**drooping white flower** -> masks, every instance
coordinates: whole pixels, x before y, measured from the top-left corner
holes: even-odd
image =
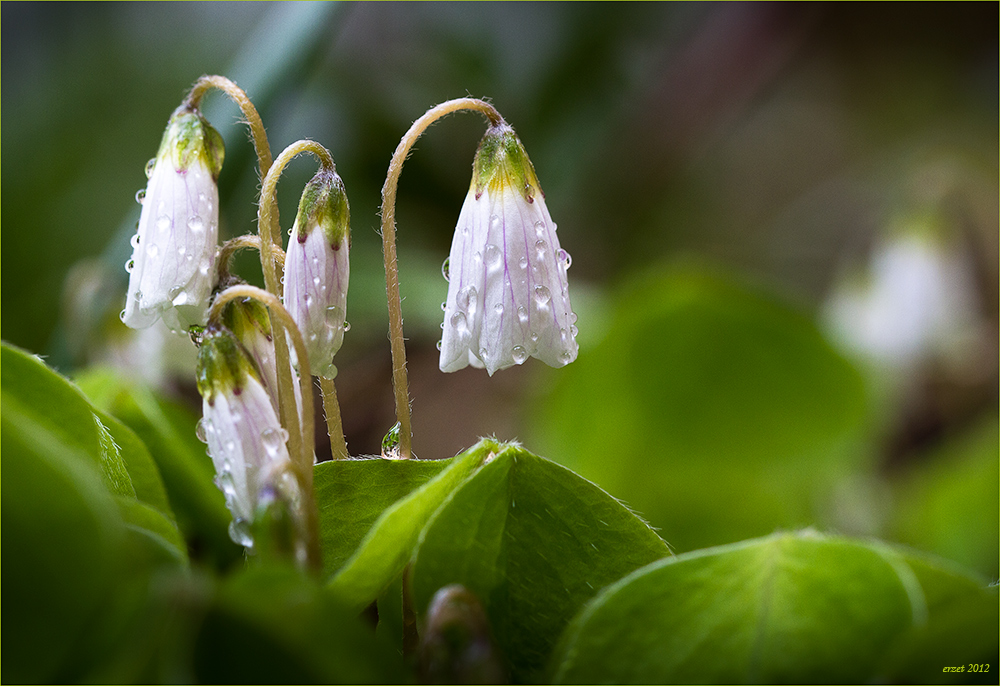
[[[288,246],[285,263],[284,304],[301,331],[309,357],[312,374],[333,379],[338,371],[332,361],[344,338],[349,274],[349,250],[350,246],[349,205],[342,181],[333,170],[321,169],[304,189]]]
[[[248,548],[254,547],[250,529],[263,498],[272,499],[276,491],[287,494],[286,478],[291,462],[286,444],[287,434],[282,427],[270,398],[261,382],[259,371],[252,358],[227,329],[208,330],[203,336],[198,361],[198,387],[203,399],[203,417],[200,427],[216,470],[216,483],[225,495],[227,506],[234,518],[229,531],[232,539]]]
[[[218,193],[216,181],[222,165],[224,150],[222,138],[197,111],[182,105],[172,116],[163,137],[157,156],[146,169],[150,179],[144,194],[137,233],[132,240],[134,251],[125,268],[130,272],[128,295],[121,319],[130,328],[146,328],[160,318],[175,332],[186,332],[189,326],[205,324],[209,298],[216,280],[215,267],[218,230]]]
[[[445,272],[449,280],[439,368],[448,373],[470,365],[486,369],[490,375],[534,356],[552,367],[562,367],[577,358],[575,315],[572,311],[568,291],[567,272],[571,256],[561,248],[533,167],[513,129],[504,123],[489,128],[475,157],[473,178],[457,224]]]

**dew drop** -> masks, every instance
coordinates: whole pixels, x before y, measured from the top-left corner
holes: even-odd
[[[169,216],[164,214],[158,217],[157,222],[157,227],[160,232],[165,232],[169,231],[172,225],[172,222]]]
[[[147,161],[145,168],[145,174],[147,178],[151,178],[154,169],[156,164],[156,158],[152,158]]]
[[[313,296],[309,293],[304,294],[304,303],[306,307],[310,306],[313,300]]]
[[[124,322],[126,317],[126,310],[122,309],[124,310],[121,310],[119,315],[120,319]]]
[[[442,350],[443,342],[444,341],[439,340],[438,342],[437,340],[436,347],[439,352],[440,351]]]
[[[529,317],[527,310],[524,306],[519,306],[517,309],[518,318],[521,324],[523,325],[528,323]]]
[[[494,311],[497,316],[502,315],[504,311],[504,305],[501,303],[496,303],[494,307]]]
[[[575,325],[571,325],[570,328],[570,332],[571,336],[575,338],[576,337],[578,333],[578,329]]]
[[[345,321],[343,325],[343,329],[345,333],[351,330],[351,326],[350,322],[346,321]]]
[[[535,244],[535,249],[538,254],[539,258],[543,257],[546,250],[548,246],[544,240],[538,240]]]
[[[537,333],[535,332],[531,332],[529,336],[530,340],[534,343],[537,343],[539,337]]]
[[[191,232],[197,234],[204,232],[204,223],[202,219],[197,216],[193,216],[188,221],[188,227]]]
[[[381,457],[384,459],[399,459],[400,430],[401,426],[398,421],[383,437],[381,448]]]
[[[261,440],[265,450],[266,455],[271,459],[275,459],[279,457],[288,437],[282,435],[282,431],[274,428],[268,428],[261,432]]]
[[[563,249],[560,249],[557,256],[560,263],[563,265],[564,269],[568,269],[571,265],[572,259],[569,253]]]
[[[495,230],[499,228],[501,223],[501,218],[495,214],[490,216],[490,228]]]
[[[136,202],[141,205],[144,203],[146,193],[146,189],[141,189],[136,192],[135,197]]]
[[[447,302],[445,301],[446,302],[442,302],[440,307],[442,311],[446,311],[447,309]]]
[[[138,234],[134,234],[131,239],[130,242],[133,248],[137,248],[140,242],[140,238]]]
[[[197,422],[196,427],[195,433],[197,438],[203,443],[207,443],[206,426],[206,419],[202,418]]]
[[[549,289],[542,285],[534,287],[534,295],[536,303],[541,307],[546,305],[551,299],[551,295]]]
[[[528,261],[527,257],[522,257],[519,261],[519,267],[522,269],[527,269],[528,265]]]
[[[468,332],[467,320],[465,314],[462,312],[456,312],[451,318],[450,322],[452,327],[458,332],[460,336],[465,336]]]
[[[450,258],[446,258],[442,265],[442,274],[445,280],[450,282],[450,274],[449,270],[450,262]]]
[[[149,257],[154,259],[158,256],[159,252],[159,248],[156,244],[152,244],[147,247],[146,253]]]
[[[485,260],[487,268],[492,270],[497,268],[501,265],[502,259],[502,253],[498,246],[491,244],[487,244],[485,248]]]
[[[569,350],[564,350],[559,354],[559,359],[564,365],[569,363],[573,360],[573,356]]]
[[[521,364],[528,358],[528,354],[525,348],[521,346],[515,346],[511,352],[513,359],[516,364]]]
[[[318,287],[321,283],[321,279],[318,275],[313,277],[313,284]]]
[[[478,293],[476,287],[470,285],[460,290],[457,295],[456,302],[458,309],[469,313],[470,316],[475,316]]]
[[[539,237],[543,236],[545,231],[545,224],[541,220],[537,220],[534,225],[536,233]]]
[[[134,265],[134,260],[130,259],[125,263],[125,271],[130,274],[133,272],[135,264]]]

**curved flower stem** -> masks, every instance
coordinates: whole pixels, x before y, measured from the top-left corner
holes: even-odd
[[[405,345],[402,328],[402,312],[399,285],[395,230],[395,204],[398,182],[404,161],[415,142],[428,127],[439,119],[453,112],[464,110],[479,111],[487,117],[493,126],[504,122],[503,118],[492,105],[481,100],[472,98],[461,98],[442,103],[430,109],[413,124],[400,141],[392,157],[382,193],[383,200],[381,212],[382,222],[383,253],[385,268],[396,410],[397,418],[400,424],[400,458],[409,459],[412,453],[411,442],[412,436],[405,353]]]
[[[260,239],[258,235],[246,234],[226,241],[220,248],[217,262],[218,282],[223,285],[230,277],[231,261],[237,251],[249,248],[260,250]],[[274,257],[278,270],[284,270],[285,253],[280,247],[274,246]]]
[[[327,422],[328,434],[330,438],[332,457],[336,460],[348,459],[349,455],[343,430],[339,403],[337,398],[334,380],[320,377],[319,382],[322,393],[323,406]]]
[[[308,373],[300,375],[300,382],[303,410],[301,423],[294,427],[297,431],[289,430],[289,451],[294,455],[295,467],[303,495],[308,539],[307,544],[309,565],[318,571],[321,567],[318,524],[318,512],[313,493],[314,433],[313,419],[314,415],[313,397]],[[209,322],[219,322],[226,303],[239,298],[253,298],[267,306],[272,316],[272,327],[276,330],[279,321],[290,334],[302,369],[309,369],[308,355],[301,333],[290,315],[277,296],[259,288],[245,284],[230,287],[220,293],[213,303],[209,313]]]
[[[258,225],[262,227],[277,223],[276,188],[279,177],[289,162],[299,154],[310,153],[319,160],[322,169],[335,171],[335,165],[332,157],[328,150],[318,143],[308,140],[300,140],[286,147],[278,156],[263,180],[259,208]],[[339,405],[333,408],[327,399],[328,394],[321,382],[324,392],[324,406],[331,443],[331,449],[335,457],[348,454],[340,419]],[[273,293],[279,293],[280,287],[275,272],[275,262],[269,242],[261,238],[261,251],[266,284],[273,283]],[[305,377],[309,377],[309,367],[304,358],[299,357],[300,374]],[[279,365],[279,389],[285,387],[286,382],[281,379],[282,369]],[[278,357],[277,345],[279,340],[283,343],[283,336],[275,335],[276,357]],[[279,401],[284,420],[284,415],[289,412]],[[336,393],[332,391],[333,404],[336,404]],[[333,381],[329,380],[328,385],[333,389]],[[286,384],[290,386],[290,376]],[[284,397],[284,393],[279,393],[279,397]],[[272,291],[271,285],[267,290]]]

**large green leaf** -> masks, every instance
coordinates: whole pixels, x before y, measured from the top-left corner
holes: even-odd
[[[122,574],[121,545],[125,535],[116,503],[105,487],[102,474],[92,458],[44,430],[39,431],[35,422],[5,398],[0,418],[3,457],[2,502],[3,544],[7,561],[3,576],[3,620],[8,629],[3,632],[3,681],[7,683],[49,682],[75,679],[72,656],[112,597]],[[5,389],[8,369],[5,365]]]
[[[54,450],[72,459],[87,462],[98,469],[106,488],[117,497],[121,514],[132,530],[142,529],[147,525],[153,525],[151,532],[172,547],[171,556],[186,562],[186,550],[176,532],[176,525],[158,469],[143,441],[121,422],[92,406],[78,388],[49,368],[37,357],[4,344],[2,348],[3,385],[0,391],[4,413],[9,413],[23,432],[48,450]]]
[[[77,377],[77,383],[96,405],[128,425],[145,443],[158,467],[179,526],[196,555],[213,561],[215,565],[225,567],[242,559],[242,550],[229,539],[228,528],[231,516],[226,508],[223,494],[214,484],[214,468],[203,443],[196,436],[197,417],[186,408],[159,396],[140,382],[126,379],[109,369],[92,369]]]
[[[496,637],[515,681],[531,680],[544,664],[560,632],[576,611],[602,588],[643,565],[670,554],[667,545],[647,525],[607,493],[568,470],[510,444],[456,491],[424,532],[413,569],[413,594],[418,612],[425,612],[434,593],[445,585],[459,582],[482,600]]]
[[[450,460],[390,460],[376,458],[368,459],[326,461],[314,467],[314,493],[319,512],[321,541],[323,554],[324,576],[329,577],[339,569],[358,547],[375,522],[388,507],[428,481],[449,465]]]
[[[764,535],[780,527],[792,528],[822,520],[844,476],[868,469],[861,451],[843,450],[859,429],[865,405],[861,376],[830,347],[808,317],[762,289],[749,288],[724,277],[690,268],[676,268],[643,277],[618,296],[601,340],[582,353],[576,362],[552,374],[554,390],[540,401],[532,444],[624,501],[658,527],[670,532],[672,546],[687,550]]]
[[[411,557],[421,532],[428,521],[441,506],[488,458],[499,450],[500,446],[494,441],[484,439],[467,451],[449,460],[447,466],[434,477],[382,512],[357,549],[329,582],[330,589],[337,597],[359,609],[376,599],[399,575]]]
[[[926,627],[940,616],[951,592],[984,594],[965,578],[952,579],[881,544],[870,544],[803,531],[693,552],[652,564],[606,589],[573,620],[561,639],[551,664],[551,676],[556,683],[593,682],[637,683],[866,682],[881,674],[887,654],[903,651],[898,642],[914,627]]]

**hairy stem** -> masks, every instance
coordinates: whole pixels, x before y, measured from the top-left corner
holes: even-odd
[[[224,285],[231,275],[231,263],[234,256],[239,250],[251,248],[259,251],[261,245],[259,236],[247,234],[226,241],[220,248],[217,262],[218,282]],[[285,253],[280,247],[274,246],[274,258],[279,270],[284,270]]]
[[[335,385],[332,379],[320,377],[319,382],[322,393],[322,397],[328,432],[331,444],[332,459],[338,460],[349,459],[349,454],[343,429],[339,403],[337,398]]]
[[[416,120],[400,141],[392,157],[382,193],[381,224],[386,281],[396,413],[400,428],[400,458],[409,459],[412,454],[412,435],[404,340],[402,326],[402,310],[400,298],[395,228],[395,205],[398,182],[404,161],[415,142],[428,127],[439,119],[453,112],[464,110],[479,111],[487,117],[492,125],[500,124],[504,120],[492,105],[474,98],[460,98],[437,105]]]

